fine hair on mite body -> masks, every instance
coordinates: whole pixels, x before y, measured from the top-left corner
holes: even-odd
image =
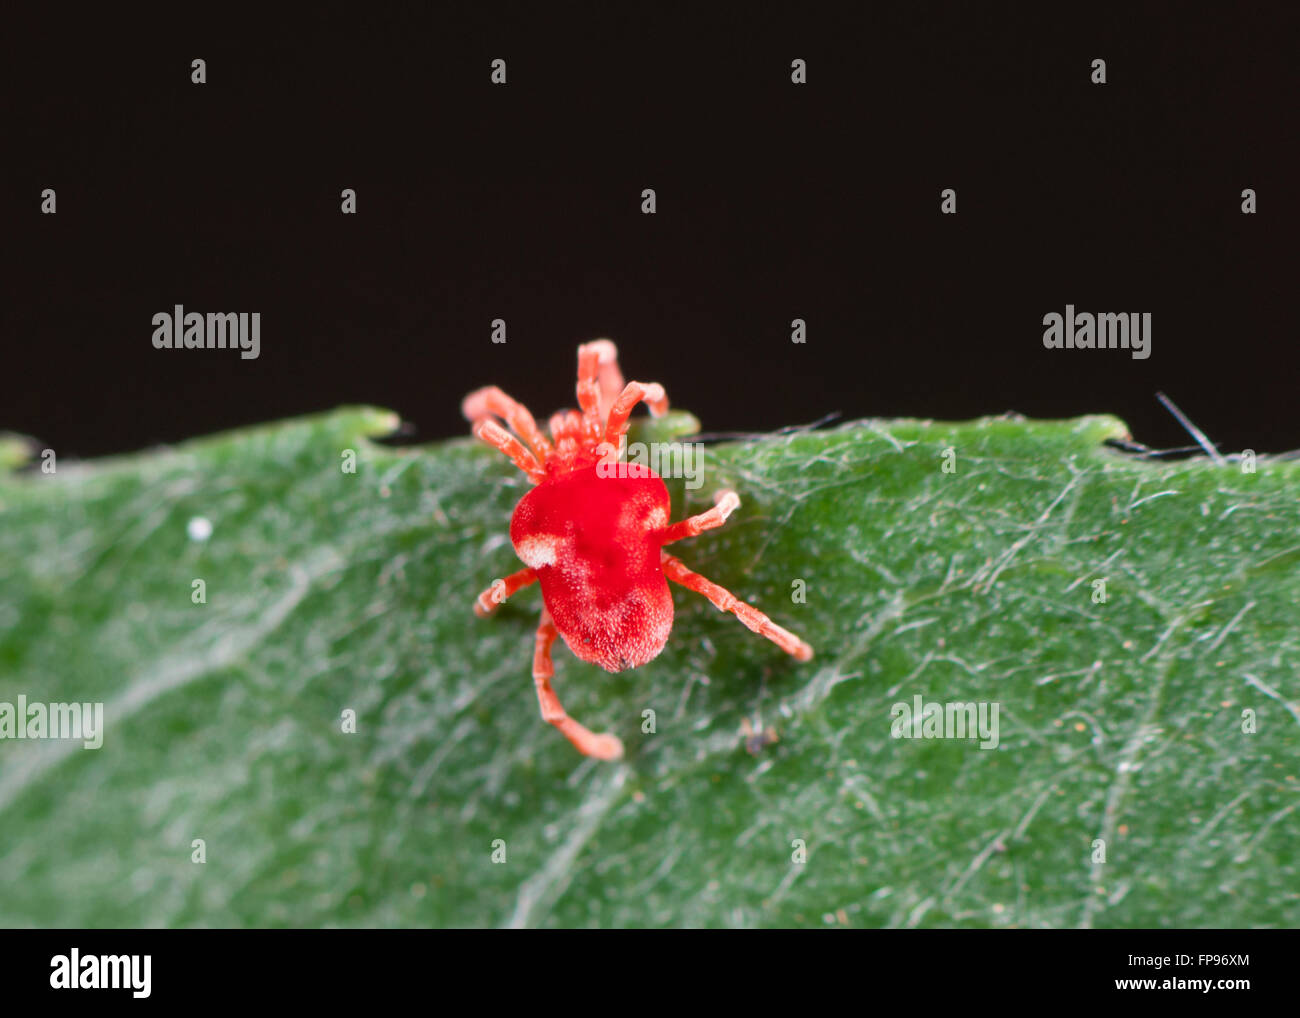
[[[671,630],[674,613],[668,580],[695,591],[798,660],[808,661],[814,653],[809,645],[724,588],[693,571],[663,547],[721,526],[741,503],[735,491],[718,490],[712,509],[672,524],[670,496],[660,476],[642,464],[630,464],[608,476],[598,466],[611,450],[618,449],[632,410],[643,401],[656,418],[668,412],[668,400],[661,384],[632,381],[624,384],[615,344],[602,338],[578,348],[577,409],[558,412],[549,419],[549,440],[526,408],[494,385],[467,394],[461,406],[474,435],[506,455],[535,485],[516,505],[510,527],[511,541],[525,568],[495,583],[476,598],[475,613],[484,617],[517,591],[537,581],[544,603],[534,647],[533,676],[543,719],[560,730],[581,753],[609,761],[623,757],[623,745],[615,735],[594,733],[567,715],[553,689],[552,645],[559,635],[576,656],[613,673],[645,664],[661,653]]]

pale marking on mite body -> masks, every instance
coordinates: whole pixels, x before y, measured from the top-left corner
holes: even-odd
[[[512,544],[526,568],[498,581],[475,600],[475,613],[486,616],[515,591],[536,582],[541,584],[544,606],[534,643],[533,676],[543,719],[556,727],[584,754],[610,760],[623,756],[622,742],[614,735],[593,733],[566,714],[552,687],[552,644],[560,635],[576,656],[613,673],[651,661],[662,651],[672,627],[673,607],[667,580],[700,594],[800,661],[808,661],[814,652],[808,644],[723,588],[686,567],[663,546],[721,526],[741,503],[735,491],[718,491],[712,509],[670,525],[670,501],[662,480],[649,468],[621,478],[605,477],[597,466],[604,460],[601,449],[619,448],[635,404],[645,401],[654,417],[666,414],[669,401],[657,383],[623,382],[614,343],[600,339],[579,347],[577,394],[580,410],[561,411],[549,418],[550,440],[541,432],[528,410],[494,385],[470,393],[461,405],[475,435],[509,457],[535,485],[517,505],[511,523]]]
[[[639,502],[629,502],[622,508],[617,526],[620,531],[629,528],[642,526],[652,529],[660,529],[667,525],[668,519],[668,512],[661,506],[648,506]]]
[[[557,560],[556,551],[557,538],[553,535],[539,535],[524,539],[515,546],[516,552],[521,560],[531,568],[536,569],[546,566],[554,566]]]

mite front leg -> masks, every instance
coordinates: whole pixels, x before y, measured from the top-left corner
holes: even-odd
[[[660,417],[667,413],[669,404],[663,387],[657,383],[644,383],[633,381],[627,384],[614,402],[610,410],[605,432],[604,441],[615,447],[619,445],[619,440],[627,428],[628,418],[638,402],[645,401],[653,417]]]
[[[577,411],[570,410],[557,412],[549,419],[549,426],[555,446],[555,456],[563,463],[570,460],[579,453],[584,442],[585,428],[584,418]]]
[[[665,552],[661,552],[663,569],[667,578],[706,597],[720,610],[731,612],[752,631],[770,640],[786,652],[801,661],[808,661],[813,655],[813,648],[799,638],[774,622],[762,612],[737,598],[724,588],[686,567],[680,560]]]
[[[715,506],[711,509],[681,521],[664,529],[661,538],[661,544],[666,544],[698,535],[706,530],[717,528],[723,525],[729,516],[741,504],[738,495],[733,491],[724,489],[717,492],[714,497]]]
[[[557,728],[582,754],[604,760],[617,760],[623,757],[623,745],[616,736],[609,734],[595,734],[567,715],[552,687],[553,667],[551,651],[558,632],[548,611],[543,609],[536,637],[533,665],[533,676],[543,719]]]
[[[608,344],[601,348],[598,373],[599,395],[599,409],[600,421],[604,424],[615,400],[624,387],[625,381],[618,363],[617,349],[611,341],[603,340],[596,343]]]
[[[489,386],[475,391],[466,396],[462,403],[462,413],[473,425],[482,420],[494,416],[504,420],[515,433],[525,441],[541,465],[545,465],[552,452],[551,444],[538,427],[532,415],[525,406],[512,398],[497,386]]]
[[[501,580],[497,580],[477,597],[474,607],[475,614],[482,618],[490,615],[503,602],[519,590],[537,581],[536,572],[531,568],[525,568]]]
[[[597,441],[614,401],[624,387],[624,379],[618,364],[617,348],[611,340],[601,339],[580,345],[578,355],[578,378],[577,393],[579,404],[584,416],[584,432],[589,441]]]
[[[533,454],[491,417],[481,419],[473,426],[472,433],[478,438],[502,452],[535,483],[540,483],[546,479],[545,472]]]

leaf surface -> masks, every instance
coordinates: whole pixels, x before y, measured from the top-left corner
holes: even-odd
[[[650,666],[611,676],[556,648],[556,689],[569,712],[591,728],[619,733],[629,752],[619,765],[584,760],[539,716],[529,671],[540,593],[522,590],[490,620],[471,615],[473,596],[518,567],[506,528],[526,480],[491,451],[464,440],[401,450],[369,441],[397,423],[387,412],[354,407],[114,460],[0,475],[0,702],[103,702],[106,732],[96,751],[69,741],[0,740],[0,926],[1294,926],[1300,922],[1297,602],[1300,598],[1300,465],[1261,457],[1256,473],[1204,461],[1138,462],[1101,444],[1125,431],[1118,420],[871,421],[708,446],[702,488],[671,481],[676,517],[706,509],[717,487],[735,487],[743,504],[725,527],[674,547],[685,561],[813,643],[818,656],[802,665],[680,587],[670,646]],[[999,740],[892,738],[894,706],[924,702],[998,704]],[[746,746],[745,723],[780,740]],[[7,438],[0,468],[23,446]]]

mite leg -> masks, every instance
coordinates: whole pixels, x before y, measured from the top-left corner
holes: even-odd
[[[592,441],[598,440],[614,400],[624,386],[623,376],[619,367],[617,349],[614,343],[606,339],[601,339],[580,346],[578,353],[578,371],[577,394],[579,405],[583,413],[584,434]]]
[[[664,572],[667,578],[706,597],[720,610],[731,612],[752,631],[770,640],[786,652],[802,661],[811,659],[813,652],[812,647],[773,621],[762,612],[737,598],[723,587],[692,571],[675,557],[663,551],[662,560]]]
[[[715,506],[711,509],[666,527],[662,533],[661,543],[666,544],[698,535],[704,531],[722,526],[733,511],[741,505],[738,495],[733,491],[724,489],[717,492],[714,497]]]
[[[537,581],[536,572],[531,568],[525,568],[501,580],[495,581],[493,585],[478,595],[474,607],[475,614],[481,617],[489,616],[499,605],[519,590]]]
[[[491,418],[483,418],[473,425],[472,432],[476,437],[497,449],[510,458],[517,467],[525,472],[534,483],[540,483],[546,479],[545,471],[534,456],[514,437]]]
[[[609,412],[615,400],[624,387],[625,383],[624,377],[619,367],[617,349],[613,343],[609,342],[607,360],[603,354],[599,364],[598,380],[600,392],[600,420],[603,422],[607,420]]]
[[[548,611],[544,607],[537,632],[533,664],[533,676],[543,719],[557,728],[582,754],[605,760],[617,760],[623,756],[623,745],[616,736],[609,734],[595,734],[567,715],[552,687],[553,667],[551,649],[558,632]]]
[[[583,417],[576,410],[559,411],[550,418],[549,425],[557,456],[563,461],[576,455],[581,449],[583,443],[585,423]]]
[[[644,383],[633,381],[627,384],[615,400],[610,410],[605,432],[604,441],[616,447],[627,428],[627,422],[631,412],[638,402],[645,401],[652,415],[656,417],[663,416],[668,410],[668,400],[662,386],[657,383]]]
[[[550,443],[537,425],[533,417],[526,407],[495,386],[489,386],[475,391],[466,396],[462,403],[462,413],[473,425],[482,420],[494,416],[504,420],[513,431],[526,442],[543,467],[552,452]]]

